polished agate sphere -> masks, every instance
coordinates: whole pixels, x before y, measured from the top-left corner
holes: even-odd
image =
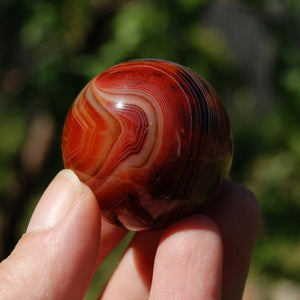
[[[206,205],[210,195],[228,175],[231,168],[233,143],[231,126],[224,107],[215,92],[209,84],[193,71],[178,64],[166,61],[149,59],[125,62],[112,67],[97,76],[86,85],[73,104],[66,118],[62,140],[62,148],[65,167],[73,170],[93,191],[97,197],[103,218],[108,222],[127,229],[136,231],[150,229],[160,229],[186,216],[200,212]]]

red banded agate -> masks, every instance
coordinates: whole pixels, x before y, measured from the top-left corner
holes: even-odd
[[[230,122],[223,106],[212,87],[198,75],[189,69],[171,62],[160,60],[137,60],[119,64],[103,72],[90,81],[77,97],[68,114],[63,131],[62,148],[65,167],[74,170],[81,180],[93,190],[99,202],[103,218],[110,223],[135,231],[162,228],[175,221],[200,211],[209,195],[228,175],[231,168],[233,143]]]

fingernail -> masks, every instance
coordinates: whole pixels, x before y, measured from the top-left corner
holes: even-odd
[[[83,191],[83,185],[73,171],[69,170],[63,170],[57,174],[57,175],[50,184],[45,191],[35,209],[27,228],[27,232],[38,231],[49,229],[55,226],[58,222],[62,220],[76,203],[77,199]]]

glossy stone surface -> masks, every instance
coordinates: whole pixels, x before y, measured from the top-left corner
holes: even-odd
[[[82,181],[89,185],[98,199],[104,219],[113,224],[135,231],[162,228],[179,219],[198,212],[205,205],[207,196],[228,176],[231,167],[233,146],[232,131],[226,111],[211,86],[191,70],[175,63],[159,60],[138,60],[119,64],[98,75],[88,83],[78,96],[71,108],[66,119],[62,141],[63,156],[65,167],[74,170]]]

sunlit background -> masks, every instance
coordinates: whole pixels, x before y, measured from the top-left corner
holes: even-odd
[[[88,80],[108,67],[124,60],[149,57],[172,60],[192,68],[212,84],[223,101],[231,118],[235,140],[235,154],[232,172],[233,180],[241,182],[253,190],[259,200],[263,213],[263,224],[255,250],[244,299],[250,300],[273,299],[300,300],[300,100],[300,0],[288,0],[209,1],[203,0],[65,0],[0,0],[0,222],[0,257],[7,256],[25,229],[34,207],[43,191],[51,179],[62,167],[60,142],[63,123],[69,107],[78,93]],[[95,299],[124,247],[123,243],[109,258],[96,275],[85,299]]]

